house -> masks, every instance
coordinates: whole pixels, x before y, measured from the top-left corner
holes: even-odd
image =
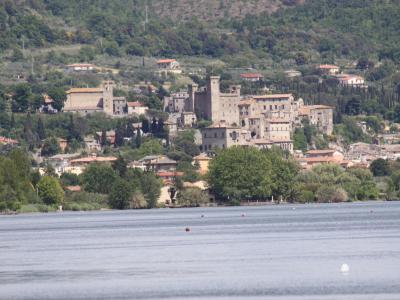
[[[165,121],[164,123],[164,127],[167,129],[170,136],[175,136],[177,134],[178,130],[178,126],[176,122],[172,121]]]
[[[232,146],[239,146],[245,144],[246,138],[243,136],[249,133],[236,126],[231,126],[224,123],[220,123],[201,129],[202,139],[202,143],[201,150],[206,152],[211,151],[215,148],[223,149],[228,148]]]
[[[303,106],[299,108],[298,113],[298,118],[299,116],[298,123],[305,118],[309,120],[310,124],[314,125],[323,133],[329,135],[333,134],[333,107],[325,105],[306,105],[308,106]]]
[[[299,71],[295,70],[288,70],[284,72],[287,78],[293,78],[301,76],[303,74]]]
[[[158,71],[160,74],[166,74],[170,73],[177,74],[181,74],[182,72],[179,62],[174,59],[161,59],[157,61],[157,65]]]
[[[110,131],[106,131],[106,139],[108,144],[113,145],[114,145],[115,141],[115,130],[108,130]],[[96,132],[95,136],[96,142],[100,145],[104,144],[102,140],[103,132],[99,131],[101,132]]]
[[[262,74],[258,73],[244,73],[240,74],[241,79],[245,81],[252,82],[257,82],[263,80],[264,76]]]
[[[176,177],[181,177],[185,174],[183,172],[173,171],[160,171],[156,172],[156,174],[158,177],[162,179],[164,185],[166,185],[173,182],[174,181]]]
[[[58,141],[59,146],[61,150],[61,152],[65,152],[68,146],[68,141],[67,139],[59,138]]]
[[[92,156],[85,157],[81,158],[78,158],[71,160],[69,166],[65,168],[65,172],[69,173],[73,173],[78,175],[82,174],[88,165],[95,163],[108,163],[110,164],[116,161],[118,159],[115,157],[101,157],[94,155]]]
[[[195,113],[191,112],[182,112],[179,119],[179,123],[181,127],[192,127],[196,124],[197,120]]]
[[[19,142],[16,140],[9,138],[5,138],[7,137],[0,136],[0,145],[17,145]]]
[[[181,92],[173,93],[169,96],[165,96],[163,100],[164,102],[164,111],[166,111],[170,113],[181,113],[185,111],[185,104],[189,96],[188,92],[186,91],[179,91]]]
[[[306,157],[296,158],[300,165],[304,169],[309,169],[316,165],[321,164],[337,164],[345,168],[352,166],[351,162],[344,159],[344,155],[340,152],[336,150],[332,149],[325,149],[323,150],[310,150],[306,153]]]
[[[93,136],[86,136],[84,139],[85,147],[87,151],[92,152],[97,152],[101,151],[101,143],[100,143],[98,138]]]
[[[40,112],[54,114],[58,112],[58,110],[53,107],[54,101],[49,95],[45,94],[42,95],[44,100],[43,103],[39,109]]]
[[[71,64],[67,65],[67,67],[69,70],[78,72],[81,71],[91,71],[95,69],[95,65],[86,63],[74,63],[76,64]]]
[[[130,116],[132,114],[141,115],[145,115],[147,112],[149,108],[146,106],[141,102],[136,101],[134,102],[127,102],[127,112]]]
[[[323,65],[319,65],[318,68],[323,74],[330,75],[334,75],[339,73],[340,69],[340,67],[335,65],[325,64],[321,64]]]
[[[164,171],[174,171],[176,170],[177,162],[163,155],[148,155],[150,156],[146,156],[138,161],[138,163],[142,163],[146,168],[146,170],[155,171],[153,172]]]
[[[193,157],[193,165],[197,165],[198,166],[198,170],[197,170],[199,174],[204,175],[208,172],[209,166],[209,164],[212,159],[211,157],[204,153],[201,153],[200,155]]]
[[[349,74],[341,74],[336,76],[339,81],[339,84],[343,86],[362,87],[366,87],[364,78],[360,76]]]

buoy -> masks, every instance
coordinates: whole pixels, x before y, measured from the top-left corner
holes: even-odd
[[[348,273],[349,271],[349,266],[346,264],[342,264],[341,268],[340,269],[342,273]]]
[[[190,232],[190,228],[188,227],[186,227],[185,230],[186,232]]]
[[[247,214],[243,213],[242,212],[241,217],[245,217],[246,215]]]
[[[201,218],[204,218],[204,214],[203,215],[202,213]]]

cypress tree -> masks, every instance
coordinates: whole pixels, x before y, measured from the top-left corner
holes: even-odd
[[[136,135],[135,143],[136,147],[136,148],[140,148],[141,144],[141,132],[139,128],[137,128]]]
[[[44,126],[43,121],[41,117],[39,117],[37,125],[37,133],[40,140],[42,140],[46,139],[45,129]]]

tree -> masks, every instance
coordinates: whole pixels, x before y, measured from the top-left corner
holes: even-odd
[[[123,145],[124,142],[125,130],[122,124],[120,122],[117,127],[115,131],[115,141],[114,145],[115,147],[119,147]]]
[[[154,117],[153,117],[151,125],[151,133],[154,135],[156,135],[158,131],[157,132],[158,128],[157,119]]]
[[[143,133],[148,133],[150,131],[149,122],[146,118],[142,120],[142,129]]]
[[[49,205],[58,204],[62,202],[64,197],[64,193],[62,188],[58,179],[50,176],[43,176],[40,180],[37,187],[39,196],[45,204]]]
[[[60,112],[63,109],[65,101],[66,101],[67,97],[66,93],[63,88],[57,87],[52,87],[47,92],[49,97],[54,101],[52,105],[55,109]]]
[[[32,126],[32,122],[30,113],[28,113],[26,119],[24,123],[24,137],[28,144],[30,150],[33,150],[37,144],[37,136],[33,131]]]
[[[110,193],[113,184],[117,177],[115,172],[112,167],[107,164],[100,164],[96,163],[88,166],[82,175],[82,180],[83,186],[85,191],[89,192],[106,194]]]
[[[329,202],[343,202],[348,200],[348,196],[345,190],[340,187],[323,185],[318,190],[316,194],[317,201],[322,203]]]
[[[45,129],[44,126],[42,118],[39,116],[37,124],[37,132],[38,136],[41,141],[45,139],[46,137]]]
[[[376,176],[389,176],[391,172],[389,163],[387,160],[380,158],[378,158],[372,162],[369,168],[373,175]]]
[[[66,187],[67,186],[76,186],[80,184],[80,180],[78,175],[71,173],[62,173],[60,177],[60,179],[62,186]]]
[[[139,128],[138,127],[136,131],[135,144],[136,148],[140,148],[142,142],[141,141],[141,132]]]
[[[230,147],[232,148],[221,151],[219,155],[210,162],[208,177],[208,182],[212,191],[219,199],[228,200],[234,196],[238,196],[255,199],[265,199],[271,196],[272,192],[271,164],[267,157],[262,152],[255,148]]]
[[[193,206],[195,207],[203,205],[209,203],[209,197],[207,193],[202,191],[198,188],[189,188],[183,190],[179,192],[177,197],[177,201],[179,205],[188,206]]]
[[[132,191],[130,186],[128,182],[124,180],[119,178],[119,179],[115,180],[113,184],[109,195],[109,199],[108,202],[111,208],[116,209],[124,209],[129,208],[130,203],[132,194],[133,191]]]
[[[157,178],[154,173],[149,172],[145,172],[140,179],[140,189],[142,192],[147,202],[147,204],[148,208],[152,208],[157,206],[157,202],[161,192],[161,187],[162,185],[160,179]]]
[[[117,160],[113,163],[113,168],[120,177],[125,177],[127,172],[127,163],[124,158],[120,155]]]
[[[61,149],[58,142],[56,138],[52,137],[47,139],[46,139],[43,144],[41,151],[41,155],[44,156],[52,156],[58,154],[61,150]]]
[[[101,146],[103,147],[107,146],[108,143],[107,138],[106,130],[102,130],[102,132],[100,142]]]
[[[22,83],[24,84],[19,84],[14,88],[14,92],[12,106],[12,111],[18,113],[25,112],[28,110],[31,97],[32,97],[32,93],[31,88],[28,84]]]
[[[125,132],[126,137],[133,138],[135,134],[135,129],[134,131],[133,125],[131,121],[128,121],[127,123],[126,130],[126,134]]]

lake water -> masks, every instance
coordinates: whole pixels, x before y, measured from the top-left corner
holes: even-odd
[[[166,299],[348,299],[400,299],[400,202],[369,202],[365,203],[297,205],[250,207],[179,209],[35,214],[0,217],[0,299]],[[346,274],[340,273],[340,266],[346,262],[351,270]],[[190,228],[190,232],[185,231],[186,226]]]

